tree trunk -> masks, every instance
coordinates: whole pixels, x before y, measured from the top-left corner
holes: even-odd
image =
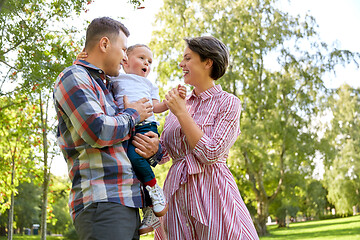
[[[277,223],[279,228],[283,227],[287,227],[286,226],[285,218],[281,217],[280,219],[279,217]]]
[[[50,168],[48,165],[48,155],[47,134],[47,116],[46,114],[44,119],[43,102],[40,93],[40,103],[41,119],[42,125],[43,139],[43,171],[44,177],[42,189],[43,192],[42,197],[42,204],[41,225],[41,240],[46,240],[47,228],[47,209],[48,193],[48,189],[50,177]],[[47,110],[47,105],[46,108]]]
[[[11,203],[9,211],[8,220],[8,240],[12,240],[13,238],[13,225],[14,207],[14,190],[12,190],[11,195]],[[12,159],[12,167],[11,182],[11,186],[15,185],[14,184],[15,172],[15,160],[13,156]]]
[[[42,200],[42,204],[41,223],[41,240],[46,240],[47,226],[47,221],[46,223],[47,217],[47,201],[48,195],[47,197],[48,189],[48,172],[47,167],[44,166],[44,174],[43,189]]]
[[[265,236],[269,234],[267,230],[266,222],[267,222],[268,213],[269,201],[267,198],[262,198],[264,199],[260,199],[256,202],[258,202],[257,207],[257,217],[255,220],[256,228],[259,236]]]

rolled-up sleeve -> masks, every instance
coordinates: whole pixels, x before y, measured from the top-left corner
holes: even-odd
[[[213,129],[211,135],[205,133],[202,137],[198,142],[192,152],[196,158],[199,162],[206,165],[216,163],[220,159],[227,157],[227,155],[232,145],[233,145],[240,133],[240,120],[241,104],[239,99],[232,95],[230,95],[221,103],[219,111],[214,122]]]
[[[70,121],[72,126],[81,138],[87,143],[93,147],[100,148],[113,145],[123,141],[129,139],[133,133],[135,124],[139,122],[140,118],[139,114],[133,109],[127,109],[123,112],[115,116],[110,116],[105,113],[100,101],[103,95],[99,95],[99,91],[96,91],[99,87],[83,68],[78,67],[61,75],[54,92],[54,97],[55,101],[62,113],[66,115]]]

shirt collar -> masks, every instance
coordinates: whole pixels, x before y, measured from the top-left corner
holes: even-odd
[[[108,80],[104,72],[104,71],[88,62],[84,60],[76,59],[73,64],[75,65],[79,65],[85,67],[85,68],[93,70],[92,72],[96,74],[98,76],[104,81],[105,79],[106,81]]]
[[[201,93],[197,96],[194,91],[194,89],[192,92],[190,96],[189,97],[189,98],[193,97],[203,99],[201,100],[205,100],[209,98],[219,92],[223,90],[222,89],[221,85],[216,85],[212,87]]]

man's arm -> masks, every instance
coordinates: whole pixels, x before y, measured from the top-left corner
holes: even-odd
[[[161,145],[159,142],[159,139],[157,134],[151,131],[148,132],[144,134],[136,134],[133,138],[132,144],[136,147],[135,151],[141,156],[145,158],[151,166],[155,167],[161,160],[163,156]]]
[[[67,116],[70,121],[71,127],[74,127],[79,136],[87,143],[94,147],[100,148],[113,145],[130,138],[136,124],[148,116],[148,107],[140,105],[147,105],[144,103],[139,103],[138,106],[132,106],[132,108],[125,109],[123,113],[115,116],[109,116],[104,112],[100,102],[97,90],[93,79],[91,79],[86,70],[79,66],[61,74],[55,85],[54,96],[56,104],[60,111]]]
[[[136,147],[135,151],[140,155],[146,159],[147,159],[155,155],[159,150],[160,149],[159,144],[159,139],[157,134],[151,131],[150,131],[144,134],[137,133],[133,138],[132,144]]]

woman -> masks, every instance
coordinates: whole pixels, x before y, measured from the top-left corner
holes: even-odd
[[[183,240],[206,239],[258,239],[251,217],[241,197],[233,177],[226,164],[229,150],[236,140],[240,133],[239,122],[241,108],[240,101],[237,97],[222,90],[221,85],[215,85],[215,81],[224,75],[228,64],[228,52],[225,45],[215,37],[199,37],[185,40],[187,44],[180,66],[183,70],[185,83],[194,86],[192,93],[185,99],[181,98],[177,89],[171,90],[166,96],[166,103],[171,111],[167,117],[161,139],[161,143],[166,152],[161,164],[173,158],[173,162],[164,184],[164,191],[169,203],[169,210],[162,220],[162,226],[156,230],[155,239]]]

